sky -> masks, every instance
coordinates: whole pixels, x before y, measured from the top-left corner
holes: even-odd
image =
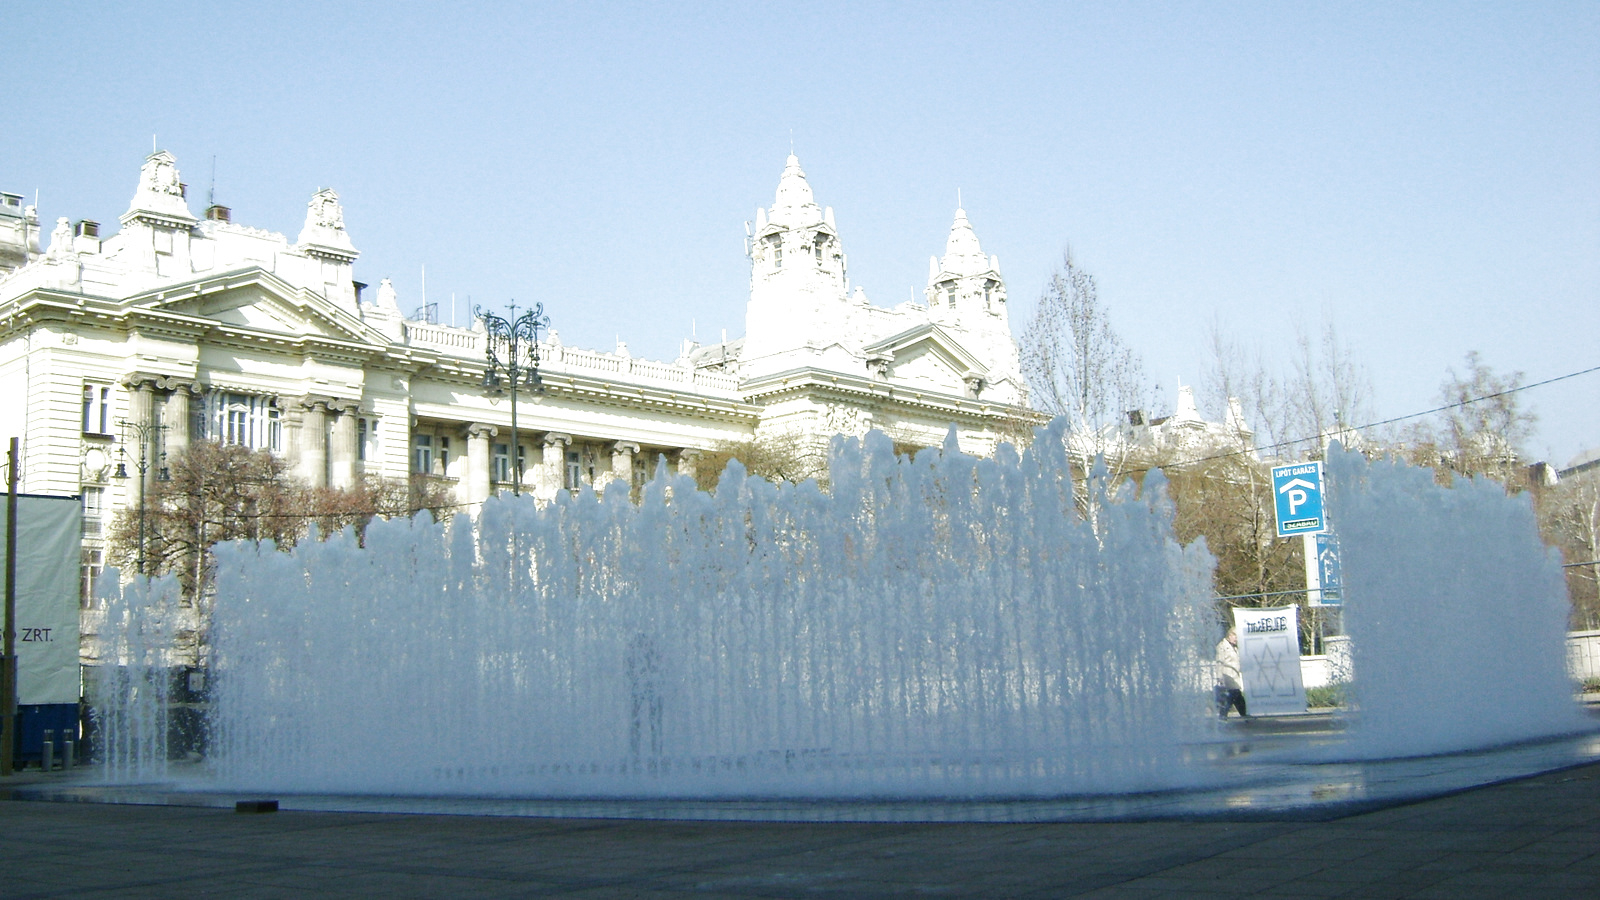
[[[408,312],[427,300],[464,325],[472,305],[542,302],[564,343],[671,360],[691,334],[704,343],[742,334],[749,279],[744,224],[772,200],[786,155],[797,153],[820,203],[833,206],[852,281],[883,307],[923,295],[930,256],[942,253],[959,195],[986,252],[999,255],[1018,335],[1066,247],[1095,278],[1114,325],[1172,404],[1177,384],[1199,384],[1212,359],[1206,334],[1215,327],[1283,369],[1298,337],[1332,326],[1372,381],[1374,417],[1402,416],[1434,407],[1448,370],[1476,350],[1493,369],[1536,383],[1600,365],[1600,3],[812,3],[758,4],[214,3],[28,4],[9,9],[7,140],[0,142],[0,190],[37,197],[46,231],[58,216],[113,224],[129,203],[151,141],[175,155],[197,214],[212,194],[237,222],[297,236],[316,189],[339,191],[362,282],[391,278]],[[1600,442],[1600,371],[1524,392],[1540,423],[1527,451],[1559,465]]]

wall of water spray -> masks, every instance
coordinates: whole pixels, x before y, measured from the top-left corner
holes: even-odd
[[[1541,543],[1529,495],[1508,496],[1500,482],[1459,477],[1450,488],[1437,484],[1433,470],[1387,461],[1369,462],[1360,454],[1333,446],[1327,459],[1331,516],[1343,548],[1345,619],[1354,658],[1354,711],[1349,744],[1338,753],[1368,758],[1426,755],[1484,748],[1593,728],[1573,700],[1573,685],[1565,669],[1566,628],[1570,609],[1557,551]]]
[[[86,684],[95,736],[94,753],[108,781],[127,783],[162,781],[168,777],[175,649],[180,643],[180,632],[194,627],[193,611],[181,605],[176,578],[138,579],[124,586],[114,568],[101,579],[100,657],[106,664],[94,668]]]
[[[834,444],[828,492],[813,484],[774,485],[731,468],[714,494],[696,491],[688,479],[657,475],[636,506],[622,493],[578,495],[541,508],[526,498],[500,497],[446,529],[421,520],[373,523],[361,548],[350,535],[304,542],[289,554],[243,544],[218,550],[211,764],[223,782],[260,789],[614,796],[1016,796],[1161,788],[1192,778],[1181,757],[1206,715],[1195,666],[1209,651],[1209,554],[1177,545],[1157,477],[1142,496],[1095,494],[1093,527],[1078,512],[1058,431],[1021,456],[1005,448],[996,459],[972,459],[948,447],[898,459],[882,434]]]
[[[623,494],[565,496],[550,506],[504,496],[446,528],[422,520],[373,523],[362,548],[349,533],[282,553],[246,544],[220,547],[210,654],[213,683],[208,768],[226,785],[270,790],[562,796],[998,797],[1132,791],[1182,786],[1204,776],[1184,749],[1205,736],[1211,643],[1210,554],[1175,543],[1158,474],[1141,491],[1074,493],[1059,431],[1049,431],[1025,454],[973,460],[948,447],[898,459],[882,434],[833,447],[829,488],[771,484],[731,468],[713,495],[661,473],[635,505]],[[1432,473],[1332,449],[1328,460],[1330,505],[1344,550],[1346,620],[1355,650],[1354,710],[1341,755],[1377,758],[1468,750],[1585,729],[1563,667],[1566,603],[1557,561],[1539,541],[1528,502],[1491,483],[1437,486]],[[92,684],[100,757],[112,782],[165,780],[172,668],[180,633],[196,624],[171,580],[137,581],[105,597],[104,667]]]

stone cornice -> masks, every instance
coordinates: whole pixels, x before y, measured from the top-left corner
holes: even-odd
[[[591,406],[660,411],[671,415],[686,416],[753,425],[761,417],[761,407],[741,400],[671,390],[666,388],[563,372],[540,371],[546,396]],[[417,381],[468,387],[475,392],[480,391],[484,367],[482,362],[436,357],[432,364],[418,372]]]
[[[136,223],[186,230],[193,228],[199,221],[191,215],[184,215],[141,209],[135,209],[124,213],[119,218],[119,223],[125,227],[131,224]]]
[[[763,405],[787,397],[810,395],[874,407],[900,408],[926,415],[988,421],[1019,419],[1043,424],[1049,417],[1030,408],[969,398],[846,374],[811,368],[798,368],[750,380],[740,386],[746,400]]]

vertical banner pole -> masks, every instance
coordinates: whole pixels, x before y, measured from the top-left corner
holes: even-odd
[[[1322,598],[1321,584],[1317,543],[1317,534],[1307,532],[1300,535],[1302,542],[1308,607],[1320,605]]]
[[[19,439],[13,436],[9,442],[6,526],[6,551],[3,638],[3,659],[0,663],[0,776],[12,776],[16,739],[17,685],[17,665],[15,645],[16,576],[17,514],[18,495]]]

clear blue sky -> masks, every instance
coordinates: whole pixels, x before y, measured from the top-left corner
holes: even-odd
[[[1302,4],[395,4],[170,2],[159,4],[24,4],[8,9],[6,139],[0,147],[0,189],[40,196],[41,216],[114,220],[126,207],[152,136],[175,155],[200,211],[216,157],[216,196],[243,223],[297,235],[311,192],[330,185],[343,199],[363,282],[392,277],[408,310],[420,301],[423,264],[430,299],[457,303],[543,300],[566,343],[608,349],[619,336],[636,355],[671,359],[694,322],[701,340],[742,334],[748,273],[742,225],[771,200],[791,138],[821,203],[834,206],[852,277],[881,306],[921,294],[930,255],[941,252],[959,189],[986,251],[1000,255],[1019,330],[1066,244],[1098,279],[1117,326],[1163,386],[1197,382],[1208,357],[1202,335],[1215,318],[1270,357],[1331,320],[1373,377],[1380,416],[1431,407],[1446,369],[1471,350],[1533,382],[1600,363],[1600,3]],[[1558,462],[1600,442],[1600,373],[1527,394],[1542,421],[1530,451]]]

